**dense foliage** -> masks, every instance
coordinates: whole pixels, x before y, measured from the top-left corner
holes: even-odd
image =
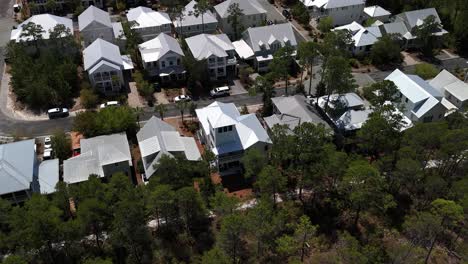
[[[50,39],[46,40],[42,39],[41,34],[43,30],[41,26],[30,23],[24,30],[22,37],[33,39],[28,42],[14,43],[10,43],[8,47],[8,56],[10,60],[10,67],[12,89],[18,100],[31,108],[35,110],[47,109],[51,107],[64,106],[70,105],[78,87],[77,58],[77,49],[71,33],[58,25],[50,34]],[[44,48],[44,42],[47,42],[47,48]],[[58,37],[63,35],[67,33],[67,37]]]

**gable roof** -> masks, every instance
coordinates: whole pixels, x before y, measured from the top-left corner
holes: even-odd
[[[361,5],[365,4],[365,0],[300,0],[304,5],[308,7],[325,8],[325,9],[336,8],[355,5]]]
[[[249,28],[244,33],[244,39],[247,44],[251,47],[254,52],[261,50],[260,44],[264,44],[268,50],[271,44],[278,42],[284,47],[287,41],[293,47],[297,46],[297,43],[294,32],[290,23],[283,23],[285,24],[268,25],[268,26]]]
[[[200,109],[196,109],[196,113],[199,120],[206,135],[208,136],[212,133],[210,127],[215,129],[220,127],[231,126],[229,125],[235,126],[235,130],[237,133],[237,137],[233,137],[231,141],[227,143],[215,145],[212,150],[216,155],[234,151],[245,150],[256,143],[259,142],[271,143],[271,140],[263,127],[260,123],[255,114],[240,115],[240,113],[233,103],[224,103],[216,101],[206,107]]]
[[[358,47],[363,46],[373,45],[382,35],[381,31],[380,31],[379,27],[375,26],[368,27],[364,27],[358,23],[354,21],[353,22],[347,25],[342,26],[334,28],[333,30],[347,30],[351,33],[353,41],[354,41],[354,46]]]
[[[218,15],[222,18],[227,18],[229,15],[229,6],[235,3],[239,5],[239,7],[244,15],[262,14],[267,13],[267,12],[257,0],[227,0],[215,6],[214,7],[214,8]]]
[[[442,99],[442,95],[439,90],[433,87],[427,82],[422,79],[418,76],[414,75],[407,75],[400,71],[397,69],[384,79],[393,81],[401,93],[407,98],[415,105],[413,109],[409,109],[413,114],[419,118],[421,117],[430,110],[434,107],[439,104]]]
[[[177,40],[174,38],[164,33],[161,33],[155,38],[145,42],[139,45],[139,50],[143,61],[148,62],[157,61],[166,54],[171,51],[180,55],[185,56]]]
[[[39,15],[35,15],[29,18],[17,26],[17,29],[12,30],[10,40],[15,40],[16,42],[25,41],[29,41],[33,39],[29,37],[21,37],[22,30],[25,25],[31,22],[42,27],[43,31],[42,35],[42,39],[50,39],[50,31],[52,31],[55,26],[59,24],[63,24],[67,28],[69,29],[71,34],[73,35],[73,23],[71,19],[66,18],[48,14],[41,14]]]
[[[83,52],[84,70],[88,71],[98,63],[103,60],[107,61],[106,62],[114,64],[120,68],[121,66],[123,69],[123,62],[122,57],[120,53],[119,47],[115,45],[100,38],[97,38],[94,42],[87,47]]]
[[[202,15],[198,16],[198,17],[194,15],[195,9],[195,5],[198,3],[194,0],[191,0],[185,7],[182,20],[176,19],[174,22],[174,26],[177,27],[185,26],[202,25],[202,21],[205,24],[218,23],[218,22],[215,15],[209,10],[205,13]]]
[[[131,28],[140,28],[160,26],[164,24],[171,24],[172,22],[168,14],[163,12],[158,12],[151,9],[151,8],[139,6],[140,7],[133,8],[128,11],[127,16],[128,21],[134,21],[139,23]]]
[[[52,160],[46,160],[40,163],[39,168],[38,183],[38,187],[36,191],[42,194],[47,194],[54,193],[56,185],[59,181],[59,159],[54,159]]]
[[[227,57],[228,55],[225,51],[233,50],[235,49],[230,40],[226,34],[216,34],[218,35],[210,34],[198,34],[200,35],[193,36],[189,38],[186,38],[186,42],[192,54],[195,59],[200,60],[206,59],[212,55],[219,57]]]
[[[35,174],[35,143],[33,139],[21,141],[0,145],[0,195],[16,192],[30,189],[34,174]]]
[[[468,100],[468,84],[462,81],[452,74],[446,70],[443,70],[433,79],[428,83],[432,86],[437,89],[443,94],[445,90],[451,94],[459,100],[463,102]]]
[[[323,124],[324,126],[329,128],[329,125],[316,113],[314,108],[306,104],[306,98],[302,95],[293,95],[295,96],[281,97],[275,97],[271,99],[275,107],[279,112],[279,114],[275,114],[269,117],[265,117],[264,119],[267,124],[270,128],[277,124],[284,125],[288,125],[289,129],[292,130],[297,126],[302,123],[307,122],[317,124]]]
[[[90,5],[85,11],[78,16],[79,31],[80,30],[81,31],[87,27],[89,25],[94,22],[96,22],[104,26],[111,28],[113,26],[112,25],[109,13],[102,10],[92,5]]]
[[[370,17],[376,17],[387,16],[391,15],[391,13],[385,9],[377,5],[373,5],[375,6],[370,6],[363,9],[364,13],[365,13]]]
[[[195,141],[192,137],[182,137],[177,130],[172,126],[158,118],[154,116],[149,119],[141,130],[137,134],[138,143],[140,148],[143,164],[145,170],[146,178],[148,178],[152,176],[156,170],[154,167],[159,161],[162,155],[174,156],[171,153],[183,153],[183,154],[187,160],[199,160],[201,156]],[[155,155],[151,160],[147,160],[147,157],[152,157],[150,156]]]
[[[63,167],[64,173],[63,178],[66,183],[75,183],[85,181],[88,179],[89,175],[94,174],[103,177],[104,175],[103,166],[106,165],[126,161],[131,165],[131,157],[128,140],[125,133],[121,133],[119,134],[105,135],[87,139],[81,139],[80,143],[81,145],[81,154],[64,161]]]
[[[409,39],[413,38],[407,27],[405,23],[401,21],[398,21],[394,22],[381,24],[379,27],[384,34],[399,34],[403,37]]]
[[[398,18],[404,21],[410,29],[412,29],[417,26],[422,25],[425,19],[431,15],[435,16],[435,21],[439,23],[441,23],[441,21],[435,8],[426,8],[428,9],[423,9],[404,12],[396,16]]]

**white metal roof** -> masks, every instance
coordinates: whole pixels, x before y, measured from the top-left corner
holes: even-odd
[[[96,7],[92,5],[89,6],[89,7],[78,16],[78,20],[79,30],[82,31],[89,25],[94,22],[96,22],[102,25],[110,28],[112,25],[109,13]]]
[[[118,68],[123,67],[123,61],[120,52],[119,47],[115,45],[100,38],[98,38],[83,51],[84,69],[87,71],[92,67],[99,62],[103,60],[115,64]]]
[[[221,18],[227,18],[229,15],[229,6],[235,3],[237,3],[242,11],[243,14],[246,15],[260,14],[267,13],[267,12],[257,0],[227,0],[215,6],[214,7],[215,10]]]
[[[112,25],[114,36],[117,40],[119,38],[123,40],[126,40],[126,37],[124,33],[122,23],[120,22],[113,22]]]
[[[160,26],[166,24],[173,24],[168,14],[163,12],[159,12],[155,11],[150,8],[141,6],[139,7],[133,8],[128,11],[127,16],[128,21],[134,21],[138,24],[131,28],[136,28],[155,27]]]
[[[201,157],[200,153],[193,137],[182,137],[176,129],[172,126],[158,118],[154,116],[148,120],[142,129],[137,133],[137,137],[142,157],[143,164],[146,176],[148,179],[155,171],[154,165],[157,164],[160,158],[163,154],[172,156],[172,153],[183,153],[187,160],[199,160]],[[147,160],[149,156],[153,158],[151,160]]]
[[[39,168],[39,189],[38,191],[42,194],[47,194],[54,193],[56,185],[59,181],[59,159],[55,159],[51,160],[47,160],[40,163]]]
[[[130,150],[128,141],[125,133],[118,134],[106,135],[80,140],[81,150],[81,154],[64,161],[64,173],[63,177],[65,182],[70,183],[74,183],[86,181],[92,173],[102,177],[104,176],[103,167],[105,165],[126,161],[128,162],[131,167],[132,164]]]
[[[287,43],[293,47],[297,46],[297,43],[294,32],[290,23],[282,23],[284,24],[268,25],[268,26],[248,28],[243,34],[243,38],[247,44],[251,47],[254,52],[260,51],[262,44],[266,49],[270,49],[271,44],[280,44],[283,48]]]
[[[174,21],[174,25],[177,29],[177,27],[185,26],[202,25],[202,21],[205,25],[209,24],[218,23],[218,22],[215,15],[209,10],[205,13],[202,15],[198,16],[198,17],[194,15],[195,9],[195,5],[198,3],[194,0],[192,0],[185,6],[185,10],[183,12],[183,16],[182,20],[177,19]]]
[[[38,15],[35,15],[29,18],[17,26],[17,29],[12,30],[10,40],[15,40],[16,42],[25,41],[29,41],[33,39],[30,37],[24,37],[26,36],[21,37],[22,30],[25,25],[31,22],[42,27],[43,31],[42,35],[42,39],[49,39],[50,35],[50,31],[52,31],[55,26],[59,24],[63,24],[67,28],[69,29],[71,34],[73,35],[73,23],[71,19],[66,18],[48,14],[42,14]]]
[[[365,13],[370,17],[378,17],[391,15],[391,13],[385,9],[377,5],[373,5],[375,6],[371,6],[364,8],[364,13]]]
[[[322,8],[322,7],[326,9],[343,7],[347,6],[358,5],[366,4],[364,0],[300,0],[305,6],[310,7]]]
[[[353,41],[354,41],[354,46],[358,47],[363,46],[373,45],[382,35],[380,30],[378,26],[366,27],[364,27],[358,23],[354,21],[352,23],[342,26],[334,28],[333,30],[347,30],[351,33]]]
[[[405,21],[411,29],[419,25],[421,25],[426,18],[432,15],[435,17],[435,21],[439,23],[441,23],[441,21],[435,8],[426,8],[428,9],[424,9],[409,11],[397,15],[397,18],[399,18]]]
[[[161,33],[155,38],[145,42],[139,45],[139,49],[143,62],[149,62],[158,61],[162,57],[169,52],[173,52],[180,55],[180,56],[184,56],[184,54],[180,46],[180,45],[176,39],[164,33]]]
[[[361,110],[355,110],[352,109],[348,110],[339,117],[335,122],[338,128],[343,129],[347,131],[350,131],[360,129],[362,126],[367,120],[369,116],[373,111],[369,109]]]
[[[33,139],[27,140],[0,145],[0,195],[11,193],[24,190],[29,190],[34,176],[36,154],[35,151],[35,143]]]
[[[235,126],[238,137],[233,137],[231,142],[220,145],[216,145],[213,149],[214,154],[219,154],[241,150],[245,150],[256,143],[259,142],[272,143],[267,133],[254,114],[241,115],[236,107],[233,103],[223,103],[216,101],[206,107],[200,109],[196,109],[196,113],[199,120],[206,135],[208,136],[212,133],[210,127],[215,128],[222,127],[231,125]]]
[[[187,38],[186,37],[186,42],[192,54],[197,60],[201,60],[206,59],[213,55],[217,57],[227,57],[228,55],[226,51],[233,50],[235,49],[230,40],[226,34],[216,34],[218,35],[210,34],[201,34]]]
[[[254,54],[254,53],[251,47],[242,39],[241,40],[233,42],[232,43],[235,48],[236,52],[239,56],[239,57],[243,59],[247,59],[251,58]]]
[[[428,83],[436,88],[441,92],[447,91],[454,96],[459,100],[463,102],[464,101],[468,100],[468,84],[462,81],[452,74],[446,70],[443,70],[433,79]]]

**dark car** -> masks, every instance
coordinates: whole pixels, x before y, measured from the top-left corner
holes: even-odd
[[[282,12],[283,16],[289,20],[290,18],[291,20],[291,13],[286,9],[285,8]]]

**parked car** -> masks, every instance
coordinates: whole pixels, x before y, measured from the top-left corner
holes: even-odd
[[[52,142],[50,137],[45,137],[44,140],[44,149],[51,149],[52,147]]]
[[[52,158],[52,149],[45,149],[43,155],[43,160],[48,160]]]
[[[188,102],[192,100],[190,96],[186,95],[178,95],[180,96],[176,96],[174,99],[174,102],[181,102],[183,101]]]
[[[291,13],[286,9],[285,8],[282,12],[283,16],[287,19],[289,19],[287,20],[291,19]]]
[[[49,117],[49,119],[59,118],[68,116],[69,114],[69,110],[66,108],[52,108],[47,111],[47,113]]]
[[[210,93],[211,97],[215,98],[216,97],[228,96],[230,95],[229,90],[230,92],[230,88],[228,86],[224,86],[222,87],[218,87],[211,90]]]
[[[109,101],[100,105],[100,108],[103,109],[107,107],[114,106],[118,106],[120,105],[118,101]]]

